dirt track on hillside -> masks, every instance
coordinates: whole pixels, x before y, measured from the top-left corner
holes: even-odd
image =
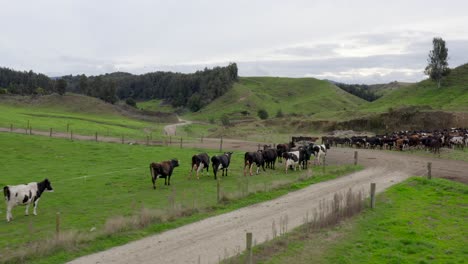
[[[427,169],[427,162],[432,162],[432,176],[437,177],[442,177],[468,183],[468,162],[423,157],[407,154],[375,150],[358,150],[359,164],[366,166],[365,170],[333,180],[312,185],[306,188],[286,195],[274,200],[254,205],[174,229],[98,253],[76,259],[70,263],[197,263],[200,257],[200,263],[216,263],[221,259],[231,256],[245,249],[245,232],[252,232],[256,243],[261,243],[272,237],[272,224],[276,222],[276,229],[279,230],[280,218],[288,218],[287,230],[290,230],[302,224],[307,213],[311,216],[313,211],[318,209],[321,200],[331,200],[335,193],[345,193],[350,188],[354,191],[362,191],[368,195],[370,182],[376,182],[378,193],[412,175],[426,175]],[[341,148],[332,148],[327,155],[327,164],[352,164],[355,149]],[[223,139],[223,149],[244,151],[257,149],[259,143]],[[220,139],[204,139],[204,143],[191,143],[184,146],[192,146],[219,149]],[[119,142],[119,138],[107,138],[106,142]],[[33,134],[42,134],[48,136],[48,132],[33,131]],[[83,136],[83,139],[93,140],[93,137]],[[10,129],[0,129],[0,131],[7,131]],[[75,138],[80,139],[81,135]]]

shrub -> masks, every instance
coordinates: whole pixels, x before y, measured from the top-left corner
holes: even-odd
[[[127,105],[131,106],[136,108],[136,101],[132,98],[127,98],[126,101],[125,101]]]
[[[8,92],[9,91],[5,88],[0,88],[0,94],[7,94]]]
[[[229,116],[227,114],[223,114],[221,117],[221,122],[223,125],[224,126],[229,126],[230,124]]]
[[[268,112],[264,109],[260,109],[259,111],[258,109],[258,114],[259,118],[263,120],[268,119]]]
[[[280,118],[284,117],[284,115],[281,109],[279,109],[276,114],[277,119],[278,118]]]

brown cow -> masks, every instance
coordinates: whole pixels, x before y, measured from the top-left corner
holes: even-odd
[[[177,159],[173,159],[171,160],[165,161],[158,163],[154,163],[154,162],[150,164],[150,171],[152,178],[153,188],[156,189],[155,183],[157,178],[164,178],[165,180],[165,185],[170,185],[170,178],[174,169],[174,168],[179,166],[179,163]]]

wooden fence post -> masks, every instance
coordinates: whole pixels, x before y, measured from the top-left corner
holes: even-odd
[[[218,176],[217,183],[217,201],[219,204],[220,200],[220,181]]]
[[[56,236],[57,240],[59,238],[60,230],[60,212],[57,212],[56,215]]]
[[[322,172],[325,173],[326,158],[326,157],[324,154],[323,161]]]
[[[146,144],[148,147],[149,143],[149,136],[147,136],[146,139]]]
[[[67,132],[69,132],[69,123],[67,123]]]
[[[203,143],[203,133],[201,136],[201,143]]]
[[[10,132],[13,132],[13,124],[10,124]]]
[[[172,140],[170,135],[169,141],[169,145],[172,145]]]
[[[53,128],[50,128],[50,131],[49,136],[52,137],[52,132],[53,134],[52,129]]]
[[[29,134],[32,135],[32,126],[30,126],[29,129]]]
[[[247,233],[246,234],[246,242],[247,258],[247,262],[248,264],[252,264],[253,262],[252,242],[252,234],[253,233],[249,232]]]
[[[73,132],[74,131],[70,130],[70,140],[73,140]]]
[[[223,138],[223,136],[221,136],[220,143],[220,152],[222,152]]]
[[[430,180],[432,177],[431,168],[432,170],[432,162],[428,162],[427,167],[427,178]]]
[[[99,133],[95,132],[95,140],[97,143],[98,139],[98,134]]]
[[[354,151],[354,165],[357,165],[358,161],[358,151]]]
[[[372,209],[376,208],[375,207],[375,195],[376,187],[376,183],[371,183],[370,186],[370,200],[371,198],[370,204]]]
[[[180,141],[180,148],[182,148],[183,144],[183,139],[181,136]]]
[[[122,135],[121,140],[122,144],[124,144],[124,135]]]

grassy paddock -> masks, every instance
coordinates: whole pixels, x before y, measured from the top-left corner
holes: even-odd
[[[188,179],[191,155],[205,150],[197,149],[187,149],[74,141],[16,134],[0,133],[0,142],[3,150],[0,155],[2,166],[0,186],[26,183],[32,181],[39,181],[47,177],[51,182],[56,192],[44,194],[38,206],[38,216],[24,216],[24,207],[16,207],[13,211],[14,219],[10,224],[0,220],[0,261],[5,261],[12,256],[32,261],[26,257],[36,249],[36,261],[45,263],[60,262],[87,253],[97,251],[157,232],[203,218],[213,214],[235,209],[253,203],[273,198],[315,182],[331,179],[360,168],[355,166],[327,167],[327,174],[322,174],[321,169],[313,172],[314,177],[309,178],[311,172],[285,174],[279,168],[275,171],[268,170],[258,176],[244,178],[242,173],[243,153],[237,152],[233,154],[229,175],[221,180],[222,198],[228,203],[222,206],[217,205],[216,183],[210,171],[210,176],[202,176],[200,180]],[[175,169],[170,187],[164,186],[161,180],[157,180],[157,190],[152,189],[148,165],[152,161],[166,160],[172,158],[179,158],[181,166]],[[55,220],[57,211],[61,216],[61,241],[55,241]],[[5,219],[5,206],[1,205],[0,216]],[[243,196],[258,192],[262,193],[239,200]],[[53,257],[42,259],[52,252],[56,252]],[[208,150],[210,156],[218,153]],[[202,208],[213,208],[204,212]],[[189,215],[193,216],[180,218]]]
[[[67,132],[67,127],[75,134],[92,135],[96,132],[101,136],[109,136],[120,137],[124,135],[129,138],[144,138],[152,132],[154,137],[162,135],[163,128],[164,124],[133,119],[122,115],[111,105],[105,103],[97,99],[78,95],[67,95],[62,98],[55,98],[54,96],[49,96],[50,98],[32,100],[27,97],[20,97],[15,99],[9,98],[3,98],[0,102],[0,127],[6,127],[21,128],[26,129],[29,123],[33,130],[38,130],[49,131],[50,127],[55,132]],[[60,104],[60,99],[64,101]]]
[[[436,179],[428,180],[420,178],[412,178],[404,182],[396,185],[377,197],[377,207],[373,210],[368,209],[363,213],[352,220],[344,222],[336,226],[310,232],[304,232],[304,227],[299,228],[292,232],[269,243],[258,246],[254,249],[255,259],[262,263],[438,263],[465,263],[468,256],[466,246],[468,242],[468,225],[466,221],[468,214],[468,187],[463,184],[442,179]],[[230,259],[228,263],[238,263],[241,258]]]

